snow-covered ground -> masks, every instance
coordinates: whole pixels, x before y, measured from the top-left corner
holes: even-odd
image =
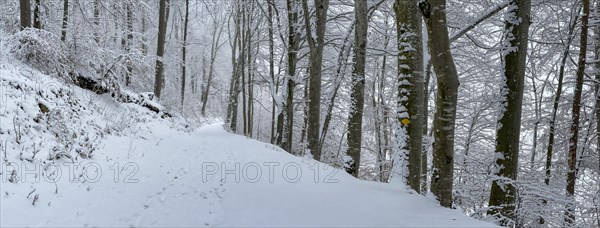
[[[417,195],[408,193],[400,186],[357,180],[341,171],[311,160],[292,156],[270,145],[225,132],[219,124],[208,125],[190,133],[175,130],[165,124],[156,124],[141,138],[109,136],[102,144],[95,159],[81,161],[78,166],[87,167],[80,177],[69,177],[69,170],[79,169],[68,163],[52,167],[63,174],[56,186],[45,178],[41,178],[36,191],[27,197],[31,183],[14,183],[2,182],[1,225],[9,227],[16,226],[136,226],[259,226],[335,226],[339,227],[354,226],[374,227],[389,226],[428,226],[482,227],[493,225],[469,218],[457,210],[443,209],[430,199]],[[24,182],[33,181],[36,170],[30,168]],[[33,207],[33,196],[37,193],[39,197]]]
[[[42,73],[14,59],[4,49],[0,52],[0,227],[98,227],[153,226],[164,227],[239,226],[269,227],[278,226],[380,227],[384,226],[489,227],[494,225],[467,217],[459,211],[442,208],[433,199],[413,194],[403,186],[357,180],[342,171],[307,158],[295,157],[274,146],[226,132],[219,123],[198,127],[198,122],[187,121],[180,117],[166,118],[137,104],[126,104],[118,102],[108,94],[98,95]]]

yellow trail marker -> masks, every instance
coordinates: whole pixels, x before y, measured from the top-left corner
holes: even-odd
[[[411,124],[410,123],[411,121],[409,119],[405,118],[401,120],[401,123],[405,125]]]

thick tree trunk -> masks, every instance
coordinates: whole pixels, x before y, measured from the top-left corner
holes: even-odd
[[[63,15],[62,22],[61,37],[61,41],[65,42],[67,33],[68,20],[69,10],[69,1],[67,0],[63,0]],[[26,0],[28,1],[30,0]]]
[[[421,112],[423,104],[423,81],[424,77],[423,72],[423,65],[421,16],[416,12],[418,11],[417,0],[396,0],[394,7],[396,18],[396,25],[398,37],[398,48],[399,52],[398,61],[398,110],[397,117],[398,125],[402,128],[402,132],[397,132],[396,140],[402,140],[402,148],[398,148],[400,153],[405,153],[408,160],[408,171],[405,175],[408,185],[417,192],[421,192],[421,158],[422,154],[423,122],[424,116]],[[406,132],[408,135],[397,135]]]
[[[286,81],[286,98],[284,110],[284,122],[282,132],[283,133],[282,148],[291,153],[292,153],[294,122],[294,103],[293,105],[296,82],[295,81],[297,59],[299,44],[299,30],[297,25],[299,21],[298,14],[299,2],[296,0],[287,0],[288,33],[288,42],[287,65],[288,65]]]
[[[572,123],[570,129],[570,133],[569,148],[567,160],[568,167],[566,193],[567,193],[568,200],[575,201],[574,195],[575,193],[575,186],[577,171],[576,165],[577,161],[578,138],[581,108],[581,100],[585,70],[587,46],[588,28],[590,9],[590,4],[589,0],[582,0],[583,9],[583,13],[581,17],[581,23],[580,46],[578,63],[576,75],[576,86],[575,84],[572,112]],[[565,216],[565,223],[568,225],[575,225],[575,207],[573,202],[567,202]]]
[[[163,61],[165,42],[167,25],[168,17],[168,8],[169,0],[160,0],[159,9],[159,20],[158,24],[159,24],[157,44],[157,52],[156,69],[154,89],[154,93],[156,97],[160,99],[162,90],[164,87]]]
[[[358,177],[359,173],[361,153],[362,135],[362,123],[364,104],[365,70],[367,37],[368,23],[367,12],[368,8],[366,0],[355,0],[355,29],[353,69],[352,75],[351,102],[349,110],[348,131],[347,137],[348,143],[347,155],[352,159],[346,166],[346,171],[353,176]]]
[[[31,27],[31,9],[30,0],[19,0],[20,6],[19,4],[20,10],[20,22],[21,28],[23,31],[23,29]]]
[[[513,224],[515,216],[515,211],[516,189],[513,183],[505,180],[509,179],[513,181],[517,179],[522,105],[523,92],[526,64],[528,33],[529,26],[530,0],[511,0],[505,18],[505,25],[506,31],[503,44],[502,55],[504,66],[504,75],[505,85],[502,85],[501,92],[501,97],[502,112],[496,137],[496,153],[499,154],[495,156],[496,169],[495,173],[498,177],[492,184],[489,203],[490,207],[488,215],[501,216],[500,224],[505,225]]]
[[[452,55],[450,50],[446,16],[446,0],[427,0],[419,2],[419,6],[426,22],[428,33],[430,54],[433,67],[436,73],[438,90],[436,105],[436,113],[434,117],[433,128],[434,135],[433,154],[433,173],[431,187],[431,191],[437,198],[442,206],[447,207],[452,207],[452,195],[454,164],[454,134],[456,113],[458,86],[458,76]]]
[[[329,5],[329,0],[314,0],[316,15],[316,27],[314,32],[312,29],[308,7],[307,0],[303,0],[302,3],[304,14],[305,25],[307,34],[316,34],[316,37],[308,36],[307,38],[310,52],[309,57],[309,66],[310,64],[309,75],[308,112],[308,122],[307,133],[308,149],[316,161],[321,159],[321,154],[319,142],[320,125],[321,82],[322,62],[324,46],[325,42],[324,38],[325,34],[327,18],[327,12]]]

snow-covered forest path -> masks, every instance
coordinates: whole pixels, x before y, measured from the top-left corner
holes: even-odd
[[[189,133],[174,130],[160,123],[138,138],[109,136],[93,161],[84,162],[70,171],[68,165],[58,168],[63,175],[56,186],[43,180],[35,186],[19,182],[18,187],[36,189],[33,195],[40,194],[35,206],[31,206],[32,198],[22,194],[32,191],[25,189],[3,188],[1,217],[3,226],[131,226],[135,227],[158,226],[261,226],[368,226],[454,226],[458,227],[473,226],[481,227],[494,225],[468,218],[459,211],[440,208],[433,200],[403,191],[402,186],[357,180],[341,171],[306,158],[294,157],[273,146],[223,131],[221,124],[208,125]],[[10,186],[3,181],[4,188]]]

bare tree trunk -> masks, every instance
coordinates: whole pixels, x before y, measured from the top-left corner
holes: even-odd
[[[163,59],[165,43],[167,25],[168,17],[168,8],[169,0],[160,0],[159,13],[159,23],[158,21],[159,27],[158,31],[157,52],[156,69],[154,89],[154,93],[157,98],[161,98],[161,93],[164,86],[163,63]]]
[[[582,94],[586,60],[589,16],[590,12],[590,5],[589,0],[582,0],[583,10],[581,19],[580,50],[576,75],[576,82],[573,101],[572,112],[572,123],[570,129],[570,133],[569,148],[567,160],[569,170],[567,174],[567,184],[566,189],[568,200],[575,201],[574,197],[575,191],[575,186],[577,171],[576,165],[577,161],[578,136],[581,110],[581,100]],[[565,223],[570,226],[575,225],[575,207],[573,202],[567,202],[565,216]]]
[[[238,100],[239,90],[240,92],[239,83],[239,79],[240,75],[239,66],[240,58],[237,54],[238,47],[240,47],[242,42],[241,43],[242,36],[240,27],[241,19],[241,7],[239,2],[235,3],[236,11],[234,21],[236,26],[232,45],[232,53],[231,57],[232,61],[232,77],[230,83],[230,88],[229,101],[227,111],[226,121],[225,123],[233,133],[237,131],[237,120]]]
[[[516,189],[513,183],[505,180],[509,179],[513,181],[517,179],[522,105],[523,92],[526,64],[528,33],[529,26],[530,0],[511,0],[505,18],[505,25],[506,31],[503,44],[502,55],[504,66],[504,79],[506,84],[501,86],[501,97],[502,112],[496,137],[496,153],[502,154],[502,156],[497,156],[495,161],[496,167],[495,174],[499,177],[492,182],[489,204],[490,206],[489,215],[500,216],[504,218],[499,222],[503,225],[509,225],[513,223],[516,217],[515,214]]]
[[[545,175],[544,183],[549,186],[551,175],[552,164],[553,152],[555,137],[555,125],[559,103],[562,94],[563,86],[563,82],[565,71],[565,67],[567,59],[569,55],[570,50],[570,46],[574,38],[573,34],[577,23],[578,13],[575,13],[575,17],[571,19],[568,34],[567,41],[565,45],[565,48],[562,54],[561,61],[559,68],[558,81],[556,92],[553,103],[552,115],[550,119],[549,126],[549,135],[547,148],[546,152]],[[539,221],[543,224],[545,221]]]
[[[133,45],[133,20],[132,3],[128,2],[126,2],[126,11],[127,35],[126,45],[127,59],[126,68],[127,66],[126,72],[125,85],[130,87],[131,83],[131,77],[133,72],[133,68],[132,64],[131,57],[130,57]]]
[[[214,77],[214,67],[218,52],[221,46],[220,40],[223,30],[223,24],[220,26],[215,23],[213,33],[211,49],[210,55],[210,59],[208,75],[202,94],[201,100],[202,104],[201,113],[204,117],[206,114],[206,107],[208,102],[208,98],[210,91],[210,87],[212,86],[212,82]]]
[[[458,76],[451,52],[446,18],[446,0],[426,0],[419,2],[419,7],[426,21],[428,33],[430,54],[433,67],[436,73],[438,90],[436,105],[436,112],[433,124],[433,129],[435,140],[433,147],[433,173],[431,187],[431,191],[437,198],[442,206],[447,207],[452,207],[452,194],[454,166],[454,135],[458,89]]]
[[[185,12],[184,27],[183,34],[182,55],[182,66],[181,97],[181,103],[182,109],[183,111],[185,95],[186,77],[186,64],[187,64],[186,60],[187,38],[188,27],[189,17],[189,0],[185,0]]]
[[[275,124],[277,119],[279,119],[279,116],[283,117],[283,111],[280,103],[279,105],[274,96],[278,95],[277,94],[279,89],[275,79],[274,58],[274,35],[273,14],[274,0],[267,0],[268,10],[267,18],[268,28],[269,55],[268,59],[269,63],[270,86],[271,86],[272,97],[271,136],[271,143],[274,144],[275,142]],[[283,118],[281,118],[281,121],[277,121],[277,134],[282,136],[283,132]],[[280,141],[276,145],[282,146]],[[276,118],[276,110],[279,113]]]
[[[321,83],[322,63],[324,44],[325,44],[324,40],[327,18],[327,12],[329,5],[329,0],[314,0],[316,15],[316,27],[314,33],[317,37],[307,36],[310,51],[309,60],[310,67],[309,78],[308,117],[308,123],[307,134],[308,148],[315,160],[321,160],[321,154],[319,142],[320,126]],[[305,24],[307,34],[313,34],[310,21],[307,0],[302,0]]]
[[[359,175],[361,153],[362,135],[362,123],[364,104],[365,69],[368,22],[367,14],[368,8],[366,0],[355,0],[355,38],[352,80],[351,97],[349,112],[348,129],[347,139],[348,143],[347,155],[353,160],[346,164],[346,171],[357,178]]]
[[[148,53],[149,46],[148,43],[147,27],[146,16],[146,12],[145,7],[142,7],[142,14],[141,23],[142,43],[141,47],[143,55],[146,56]],[[95,0],[97,1],[99,0]]]
[[[428,135],[429,126],[428,122],[430,93],[429,86],[431,79],[432,72],[432,68],[431,61],[428,61],[425,70],[424,83],[423,90],[423,104],[422,108],[423,118],[423,135],[424,137]],[[423,139],[422,149],[421,164],[421,193],[425,195],[428,191],[428,160],[429,144],[432,138],[428,137]]]
[[[596,151],[599,159],[598,164],[598,169],[600,173],[600,61],[596,61],[600,58],[600,27],[595,25],[594,30],[594,37],[595,35],[594,44],[594,54],[596,62],[594,65],[595,69],[594,73],[596,82],[594,87],[596,96],[595,105],[596,129],[596,136],[597,144]],[[596,1],[596,12],[600,12],[600,3]],[[598,224],[600,227],[600,217],[598,219]],[[600,212],[598,212],[599,216],[600,216]]]
[[[67,32],[69,9],[69,1],[67,0],[63,0],[63,17],[62,22],[61,37],[61,41],[65,42],[66,38]],[[28,0],[27,0],[28,2],[30,1]],[[30,16],[29,17],[30,19]]]
[[[396,0],[394,7],[396,18],[396,25],[398,37],[398,48],[399,52],[398,61],[398,107],[397,120],[402,129],[402,132],[397,132],[396,141],[405,141],[398,145],[405,145],[398,151],[406,154],[408,159],[408,172],[405,176],[407,182],[410,187],[417,192],[421,192],[421,166],[423,127],[423,115],[421,112],[423,104],[423,69],[421,16],[417,13],[418,9],[417,0]]]
[[[98,45],[100,42],[100,37],[99,33],[100,27],[100,0],[94,0],[93,3],[93,16],[94,30],[93,34],[94,38],[94,40]],[[144,23],[143,26],[145,25]]]
[[[240,64],[241,82],[242,104],[243,135],[247,135],[248,130],[247,129],[248,126],[247,121],[247,101],[246,92],[247,88],[246,79],[246,59],[248,55],[249,50],[248,43],[250,31],[248,31],[247,25],[248,21],[247,16],[247,3],[242,1],[243,6],[242,11],[242,26],[241,26],[243,30],[242,34],[243,36],[241,45]]]
[[[41,0],[35,0],[34,12],[34,16],[33,27],[39,29],[43,29],[43,27],[41,21],[41,10],[40,12],[41,6]]]
[[[21,30],[31,27],[31,11],[30,0],[19,0],[20,6],[19,4],[20,10],[20,18]]]

